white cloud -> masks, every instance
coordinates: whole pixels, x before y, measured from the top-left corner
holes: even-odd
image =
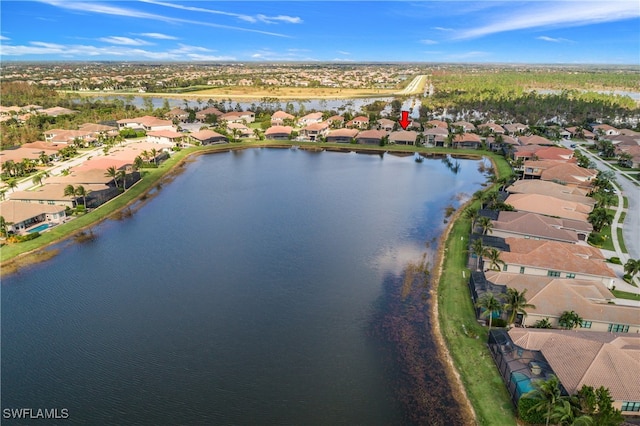
[[[261,22],[271,24],[281,22],[296,24],[302,23],[302,19],[298,17],[294,17],[286,15],[268,16],[263,14],[251,15],[229,12],[224,11],[191,6],[187,6],[180,4],[175,4],[152,0],[140,0],[146,3],[183,10],[220,15],[225,16],[234,17],[243,21],[252,23]]]
[[[349,55],[352,53],[345,51],[338,51],[336,52],[342,55]]]
[[[138,35],[144,37],[155,39],[168,40],[178,40],[178,38],[173,36],[167,35],[160,33],[139,33],[135,35]]]
[[[57,55],[72,59],[91,57],[109,58],[116,57],[124,59],[145,59],[152,60],[185,61],[194,60],[201,61],[234,60],[237,59],[231,56],[213,55],[207,54],[214,51],[205,47],[185,45],[180,44],[178,48],[164,51],[154,51],[123,45],[102,46],[84,45],[67,45],[38,41],[34,41],[26,45],[9,46],[3,45],[2,56],[49,55]]]
[[[567,39],[561,38],[554,38],[546,36],[538,36],[540,37],[536,37],[536,39],[544,41],[557,43],[564,42],[570,42],[572,41]]]
[[[438,27],[434,27],[431,29],[439,31],[448,32],[453,31],[453,29],[452,28]]]
[[[0,41],[6,41],[11,39],[5,36],[0,35]]]
[[[560,27],[579,26],[616,21],[640,17],[640,10],[637,1],[621,1],[599,2],[592,1],[584,2],[563,1],[555,2],[533,2],[518,10],[511,8],[502,15],[493,12],[494,22],[480,27],[462,30],[456,34],[455,39],[469,39],[509,31],[537,28]]]
[[[111,36],[107,37],[103,37],[98,39],[106,43],[110,43],[120,45],[138,46],[147,45],[151,45],[152,43],[139,39],[135,39],[127,37],[115,36]]]
[[[143,12],[138,10],[89,2],[75,1],[45,0],[38,1],[57,7],[70,10],[80,11],[86,13],[94,13],[119,16],[131,18],[147,19],[169,23],[177,23],[197,25],[240,31],[256,33],[273,36],[290,38],[290,36],[283,34],[252,29],[200,21],[177,18],[151,13]]]
[[[420,40],[420,42],[421,44],[432,45],[438,44],[438,42],[433,40],[427,39],[422,39],[424,40]]]

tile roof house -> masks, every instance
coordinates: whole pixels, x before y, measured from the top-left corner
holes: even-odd
[[[56,129],[51,129],[44,132],[45,141],[50,143],[67,144],[71,143],[77,139],[87,142],[95,139],[93,132],[89,131],[78,130]]]
[[[485,123],[479,125],[478,128],[479,131],[484,129],[488,129],[491,133],[498,134],[503,134],[507,131],[501,126],[495,123]]]
[[[495,285],[513,288],[521,292],[526,290],[527,302],[535,306],[535,308],[526,308],[527,316],[520,317],[518,323],[526,327],[531,327],[538,321],[547,318],[554,327],[559,327],[558,320],[564,311],[576,311],[584,321],[581,330],[596,332],[610,332],[613,328],[631,333],[640,333],[640,306],[617,305],[611,301],[617,297],[600,282],[575,279],[559,278],[490,271],[485,274],[486,280]]]
[[[337,129],[329,132],[325,140],[330,143],[350,143],[354,140],[357,135],[359,131],[356,129]]]
[[[384,118],[377,120],[377,128],[380,130],[384,130],[388,132],[392,132],[396,126],[396,122],[392,120]]]
[[[476,131],[476,129],[475,125],[469,122],[463,121],[458,121],[451,123],[451,128],[460,127],[462,128],[464,132],[472,132]]]
[[[586,129],[579,127],[573,126],[575,127],[568,127],[564,130],[566,130],[570,133],[570,137],[573,138],[578,138],[583,139],[592,140],[595,138],[595,134],[592,132]]]
[[[416,145],[417,136],[417,132],[413,131],[403,130],[390,133],[388,139],[390,143],[408,145]]]
[[[357,116],[351,120],[346,123],[346,127],[362,129],[367,129],[369,126],[369,118],[364,116]]]
[[[189,113],[179,108],[173,108],[165,114],[165,117],[169,120],[177,119],[178,120],[183,122],[187,120],[189,116]]]
[[[157,143],[172,144],[174,145],[182,142],[184,134],[170,130],[160,130],[158,131],[151,131],[147,132],[146,139],[148,142]]]
[[[120,129],[124,128],[143,129],[146,131],[174,130],[173,123],[169,120],[164,120],[151,116],[136,117],[138,118],[125,119],[117,120],[117,123]]]
[[[227,143],[229,142],[227,137],[217,132],[208,129],[204,129],[190,134],[189,137],[192,141],[196,141],[203,145],[216,144]]]
[[[306,126],[300,130],[300,136],[304,139],[312,141],[319,141],[321,137],[326,137],[329,132],[329,124],[326,122],[321,122],[319,123],[313,123]]]
[[[511,194],[506,198],[505,203],[512,206],[515,210],[519,211],[542,214],[543,215],[575,220],[578,221],[587,222],[588,216],[594,206],[556,198],[548,195],[534,194]]]
[[[610,125],[606,124],[599,124],[592,126],[592,128],[593,132],[597,135],[605,135],[607,136],[618,135],[620,134],[620,130]]]
[[[319,123],[323,121],[323,116],[321,112],[314,112],[306,115],[302,117],[298,120],[297,124],[302,127],[315,123]]]
[[[291,136],[293,129],[291,126],[273,125],[267,129],[264,134],[266,139],[273,140],[289,140]]]
[[[55,224],[63,222],[66,216],[65,212],[66,207],[62,205],[55,205],[34,203],[12,200],[8,200],[0,203],[0,209],[2,216],[5,220],[8,233],[23,233],[37,225],[44,223]]]
[[[616,274],[608,267],[600,250],[589,246],[552,241],[511,238],[504,239],[510,251],[501,251],[500,258],[504,263],[503,272],[509,272],[525,274],[598,281],[610,288],[615,283]]]
[[[383,138],[387,136],[387,132],[380,130],[366,130],[359,132],[355,139],[358,144],[378,145],[382,142]]]
[[[226,128],[227,126],[228,131],[232,133],[235,131],[238,133],[239,137],[244,138],[250,137],[253,135],[253,131],[244,124],[243,123],[235,122],[228,122]]]
[[[329,124],[331,128],[340,128],[344,126],[345,119],[343,116],[339,115],[335,115],[330,117],[326,120]]]
[[[284,125],[285,120],[289,120],[293,121],[295,118],[294,116],[284,111],[280,110],[275,112],[274,112],[271,117],[271,121],[270,121],[272,126],[280,126]]]
[[[547,161],[525,161],[524,168],[523,179],[538,179],[560,183],[569,186],[574,186],[582,188],[592,188],[592,180],[597,176],[597,170],[591,169],[587,169],[580,167],[576,164],[559,162],[546,160]]]
[[[255,113],[248,111],[232,111],[222,114],[218,119],[223,120],[229,123],[251,123],[255,121]]]
[[[195,118],[200,121],[202,121],[206,120],[207,115],[214,115],[217,117],[221,116],[223,114],[221,111],[214,107],[210,107],[197,112]]]
[[[426,126],[429,128],[434,128],[438,127],[439,128],[443,128],[448,130],[448,124],[446,121],[438,120],[429,120],[428,122],[427,120]]]
[[[517,146],[513,155],[516,159],[521,158],[528,160],[534,159],[539,160],[561,161],[566,162],[573,160],[574,150],[563,148],[553,146],[553,147],[538,145]]]
[[[511,134],[511,135],[524,132],[528,130],[528,126],[521,123],[510,123],[508,124],[504,124],[503,127],[507,133],[507,134]]]
[[[503,211],[499,213],[498,220],[492,222],[493,228],[490,235],[505,238],[511,237],[538,240],[545,240],[558,241],[570,243],[576,243],[587,239],[592,227],[589,223],[545,216],[533,213],[513,211]],[[576,231],[577,227],[581,231]]]
[[[481,146],[482,142],[480,136],[474,133],[465,133],[461,134],[455,134],[451,142],[452,146],[459,149],[465,149],[463,148],[472,149],[477,149]]]
[[[537,135],[533,135],[529,136],[519,136],[518,139],[521,145],[554,145],[554,142],[544,137]]]
[[[439,127],[433,127],[425,130],[424,133],[427,145],[438,146],[443,146],[445,140],[449,134],[447,128]]]
[[[512,194],[535,194],[546,195],[563,200],[576,202],[587,205],[593,206],[597,203],[595,199],[587,196],[588,192],[586,189],[567,186],[554,182],[535,179],[518,180],[505,189]]]
[[[513,328],[508,333],[513,343],[522,349],[540,351],[543,355],[568,393],[574,395],[584,384],[598,389],[601,385],[609,390],[615,408],[621,410],[623,415],[637,415],[640,398],[640,381],[637,373],[640,369],[640,335],[612,333],[522,328]]]

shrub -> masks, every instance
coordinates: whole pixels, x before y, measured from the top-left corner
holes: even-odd
[[[506,327],[507,323],[506,320],[505,320],[501,318],[496,318],[492,320],[492,326],[495,327]]]
[[[611,263],[612,263],[621,265],[622,263],[619,257],[612,257],[607,260]]]
[[[588,239],[588,243],[592,245],[597,247],[601,246],[604,240],[601,234],[596,232],[592,232],[589,236]]]
[[[521,420],[527,423],[534,424],[545,424],[546,420],[544,415],[531,409],[538,402],[534,399],[525,397],[521,397],[518,401],[518,415]]]

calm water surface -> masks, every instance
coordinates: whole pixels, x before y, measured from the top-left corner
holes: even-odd
[[[68,408],[70,418],[62,424],[206,424],[385,425],[406,423],[406,410],[397,400],[391,383],[395,369],[384,355],[384,343],[372,331],[372,322],[379,318],[387,297],[384,282],[399,276],[406,262],[419,258],[427,242],[441,233],[445,206],[459,203],[457,195],[476,192],[482,180],[475,161],[461,161],[461,171],[454,175],[439,159],[415,163],[411,157],[306,152],[301,150],[256,149],[200,157],[129,219],[105,222],[96,228],[96,241],[68,246],[51,261],[30,268],[2,281],[2,408]],[[438,386],[430,390],[451,407],[449,390]]]

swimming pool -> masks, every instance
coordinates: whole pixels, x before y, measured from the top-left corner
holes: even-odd
[[[45,230],[49,228],[49,224],[45,223],[29,230],[28,233],[40,232]]]
[[[534,389],[530,378],[524,374],[519,372],[511,372],[511,381],[516,384],[516,397],[519,398],[524,394]]]

